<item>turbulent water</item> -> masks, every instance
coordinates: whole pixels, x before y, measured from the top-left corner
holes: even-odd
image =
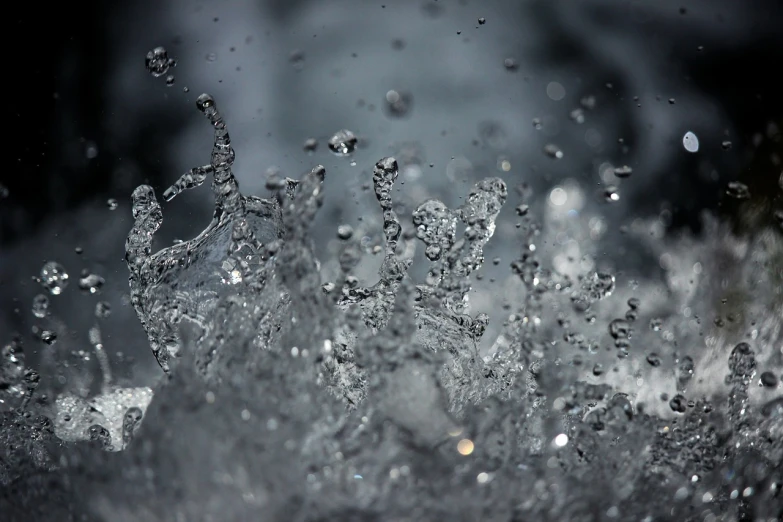
[[[518,257],[508,264],[507,291],[477,292],[475,285],[509,189],[501,178],[478,181],[456,209],[434,199],[421,202],[410,215],[399,215],[393,202],[399,166],[393,157],[380,158],[371,172],[383,240],[375,251],[382,259],[375,281],[361,281],[355,271],[368,252],[359,232],[340,226],[336,278],[326,281],[309,232],[323,200],[329,172],[317,165],[299,180],[287,178],[276,183],[277,196],[269,200],[242,194],[232,171],[235,156],[226,125],[213,98],[202,94],[196,103],[216,133],[209,164],[189,171],[162,194],[167,201],[210,180],[215,203],[213,220],[199,236],[153,253],[151,244],[164,216],[152,187],[142,185],[132,192],[133,226],[125,243],[131,300],[164,376],[156,389],[121,387],[113,381],[98,325],[90,331],[91,353],[99,362],[100,379],[70,367],[71,381],[88,382],[89,393],[78,394],[71,385],[42,385],[38,372],[26,366],[20,340],[3,346],[0,370],[0,516],[13,520],[276,520],[297,521],[750,520],[783,521],[783,331],[783,243],[779,230],[767,227],[748,237],[734,237],[726,225],[706,216],[704,239],[665,237],[653,222],[636,222],[625,233],[648,238],[650,255],[659,257],[666,281],[636,280],[596,268],[596,226],[568,220],[568,186],[548,195],[554,204],[539,214],[526,187],[513,187],[523,198],[516,210]],[[45,265],[40,282],[54,296],[66,290],[67,275],[57,263]],[[349,155],[357,140],[350,131],[339,131],[328,144],[338,155]],[[473,301],[503,309],[504,324],[491,330],[488,312]],[[41,294],[32,305],[36,317],[47,316],[48,298]],[[426,263],[426,277],[414,280],[413,263]],[[85,277],[88,290],[99,282]]]

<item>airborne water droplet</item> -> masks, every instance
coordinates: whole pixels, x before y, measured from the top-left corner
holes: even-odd
[[[32,305],[32,312],[35,317],[40,318],[44,318],[48,314],[49,300],[47,296],[42,294],[38,294],[33,298]]]
[[[145,64],[147,69],[153,77],[159,77],[165,74],[175,62],[168,57],[166,49],[163,47],[157,47],[148,53],[147,52]]]
[[[616,167],[614,170],[614,174],[619,178],[625,178],[629,177],[632,173],[632,168],[626,165],[620,167]]]
[[[737,181],[733,181],[728,183],[726,191],[726,194],[730,197],[740,200],[745,200],[751,197],[749,189],[746,184]]]
[[[60,264],[54,261],[48,261],[41,269],[39,281],[43,287],[47,289],[52,295],[59,295],[68,286],[69,280],[69,276],[64,267]]]
[[[552,158],[557,159],[561,159],[564,155],[561,149],[557,146],[553,144],[546,144],[543,150],[546,155]]]
[[[109,198],[107,201],[107,207],[112,211],[117,209],[118,208],[118,204],[117,200],[113,198]]]
[[[696,135],[693,132],[689,131],[682,137],[682,142],[684,147],[688,152],[695,153],[699,150],[699,141]]]
[[[337,132],[329,139],[328,144],[329,149],[338,156],[346,156],[351,154],[355,149],[358,139],[351,131],[343,129]]]

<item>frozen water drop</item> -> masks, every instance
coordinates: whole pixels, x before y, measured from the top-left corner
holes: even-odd
[[[682,142],[685,149],[689,152],[694,153],[698,152],[699,148],[699,141],[696,135],[693,132],[689,131],[682,137]]]
[[[49,261],[42,267],[39,280],[42,286],[46,289],[53,295],[60,295],[64,289],[68,286],[69,280],[69,276],[65,269],[61,264],[54,261]]]
[[[343,130],[338,131],[329,139],[328,144],[329,149],[338,156],[345,156],[350,155],[354,151],[358,141],[357,138],[351,131],[343,129]]]

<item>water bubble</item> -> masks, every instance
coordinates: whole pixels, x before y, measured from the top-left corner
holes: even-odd
[[[726,194],[730,197],[740,200],[745,200],[750,198],[750,192],[748,186],[740,182],[736,181],[733,181],[728,183],[726,190]]]
[[[688,152],[695,153],[699,150],[699,141],[696,135],[693,132],[689,131],[682,137],[682,142],[684,147]]]
[[[96,302],[94,314],[97,317],[95,318],[104,319],[111,315],[111,305],[107,302],[101,301],[97,303]]]
[[[623,166],[614,168],[614,175],[618,177],[619,178],[629,178],[633,171],[631,167],[625,165]]]
[[[316,151],[318,146],[318,141],[314,138],[309,138],[304,142],[303,147],[304,152],[312,153]]]
[[[64,267],[60,264],[54,261],[49,261],[43,265],[40,274],[39,283],[53,295],[60,295],[64,289],[68,286],[69,280],[69,276]]]
[[[506,70],[512,71],[516,71],[519,67],[519,65],[517,61],[513,58],[506,58],[503,63]]]
[[[620,195],[616,186],[612,185],[607,185],[603,192],[603,196],[605,201],[610,203],[620,201]]]
[[[387,115],[394,117],[401,118],[409,115],[412,103],[412,97],[410,93],[402,91],[390,90],[385,94],[385,105],[384,105]]]
[[[342,240],[346,240],[350,239],[353,235],[353,228],[349,225],[339,225],[337,231],[338,238]]]
[[[40,318],[44,318],[48,314],[49,300],[47,296],[42,294],[38,294],[33,298],[32,305],[32,312],[35,317]]]
[[[79,282],[79,288],[84,291],[94,294],[99,293],[102,287],[105,283],[105,279],[96,274],[87,273],[81,276]]]
[[[168,71],[170,67],[174,66],[176,62],[168,57],[166,49],[162,47],[158,47],[147,53],[145,63],[147,69],[153,77],[159,77],[163,75]]]
[[[343,130],[338,131],[329,139],[328,144],[329,149],[338,156],[347,156],[354,152],[358,141],[357,137],[350,131],[343,129]]]
[[[669,401],[669,405],[672,411],[679,413],[684,413],[686,410],[687,401],[685,397],[681,394],[677,394]]]
[[[118,208],[118,204],[117,200],[113,198],[109,198],[107,201],[107,207],[112,211],[117,209]]]
[[[774,373],[769,371],[764,371],[760,376],[760,385],[771,388],[778,386],[778,380]]]
[[[653,352],[647,355],[646,360],[651,366],[656,367],[660,366],[662,361],[660,357],[657,353]]]
[[[564,155],[561,149],[556,145],[551,143],[544,146],[543,150],[546,155],[552,158],[557,159],[561,159]]]

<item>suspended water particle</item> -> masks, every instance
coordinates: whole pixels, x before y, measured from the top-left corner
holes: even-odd
[[[214,62],[217,60],[217,56],[216,53],[208,53],[205,57],[205,59],[209,62]]]
[[[618,177],[619,178],[629,178],[633,171],[631,167],[625,165],[618,167],[614,168],[614,175]]]
[[[466,456],[470,455],[474,450],[474,444],[472,440],[468,439],[461,439],[457,445],[457,450],[461,455]]]
[[[387,114],[392,117],[402,118],[409,115],[412,103],[412,97],[410,93],[404,91],[390,90],[386,93],[384,107]]]
[[[183,92],[186,93],[190,92],[190,91],[189,87],[185,86],[183,88]]]
[[[679,413],[684,413],[686,410],[687,401],[685,397],[681,394],[677,394],[669,401],[669,405],[672,411]]]
[[[605,187],[603,194],[605,201],[610,202],[615,202],[620,200],[620,196],[617,187],[613,185],[609,185]]]
[[[329,149],[335,154],[339,156],[347,156],[354,152],[358,139],[351,131],[343,129],[343,130],[338,131],[329,139],[328,144]]]
[[[104,319],[111,315],[111,305],[107,302],[101,301],[97,303],[96,302],[94,314],[97,317],[95,318]]]
[[[689,152],[694,153],[699,150],[699,141],[696,135],[693,132],[689,131],[682,137],[682,142],[685,149]]]
[[[724,140],[721,144],[723,150],[727,150],[731,149],[732,145],[732,142],[728,140]]]
[[[594,109],[596,105],[596,100],[595,96],[589,95],[581,98],[580,103],[585,109],[590,110]]]
[[[517,206],[515,210],[517,215],[522,217],[523,216],[527,215],[529,211],[529,206],[526,204],[519,204],[521,205]]]
[[[159,77],[165,74],[169,69],[171,67],[176,65],[176,61],[168,57],[166,49],[163,47],[158,47],[147,53],[145,63],[147,69],[153,77]]]
[[[314,138],[309,138],[304,142],[303,147],[304,152],[312,153],[316,151],[318,146],[318,141]]]
[[[569,116],[571,120],[578,124],[583,124],[585,121],[585,115],[584,110],[580,108],[576,108],[570,112]]]
[[[111,445],[111,437],[109,431],[101,425],[95,424],[88,428],[87,436],[90,441],[97,444],[101,449],[108,449]]]
[[[132,407],[127,409],[123,417],[122,426],[122,432],[123,444],[126,445],[131,441],[140,427],[143,415],[141,408],[137,407]]]
[[[60,295],[64,289],[68,286],[69,280],[69,276],[64,267],[60,264],[54,261],[49,261],[43,265],[40,274],[39,281],[43,287],[49,291],[53,295]]]
[[[548,83],[546,89],[546,93],[549,98],[554,101],[559,101],[564,98],[566,93],[565,89],[561,83],[553,81]]]
[[[33,298],[32,305],[32,312],[35,317],[40,318],[44,318],[48,313],[49,303],[49,299],[46,295],[38,294]]]
[[[599,363],[595,363],[592,370],[593,375],[598,376],[602,375],[604,373],[604,369],[602,365]]]
[[[611,336],[615,339],[622,339],[630,337],[631,327],[627,320],[621,319],[615,319],[609,323],[608,329]]]
[[[750,192],[748,186],[740,182],[736,181],[733,181],[728,183],[726,190],[726,194],[730,197],[740,200],[745,200],[750,198]]]
[[[338,238],[342,240],[346,240],[350,239],[353,235],[353,228],[349,225],[339,225],[337,231]]]
[[[555,446],[559,447],[563,447],[567,444],[569,439],[567,435],[563,433],[561,433],[555,437],[554,442]]]
[[[98,154],[98,150],[97,145],[93,142],[87,142],[86,146],[85,147],[85,155],[87,159],[92,159],[96,158]]]
[[[479,17],[478,20],[479,25],[484,25],[486,23],[486,19],[483,17]]]
[[[634,310],[638,309],[640,305],[640,300],[637,298],[633,297],[628,299],[627,303],[630,308]]]
[[[299,50],[293,50],[289,55],[289,61],[295,69],[300,70],[302,69],[304,65],[305,55],[303,51]]]
[[[40,338],[45,344],[50,345],[54,345],[58,337],[57,333],[53,331],[48,330],[44,330],[40,332]]]
[[[79,281],[79,286],[80,290],[88,292],[92,294],[99,293],[102,287],[105,283],[105,279],[96,274],[86,273],[88,274],[83,274]]]
[[[778,380],[774,373],[770,371],[764,371],[760,376],[760,384],[763,386],[772,388],[777,386]]]
[[[174,75],[167,75],[166,79],[165,80],[167,86],[170,87],[174,85],[175,83],[175,79]]]
[[[669,98],[668,101],[669,104],[674,105],[675,103],[675,99],[673,98]]]
[[[537,118],[533,118],[532,122],[533,126],[536,130],[540,130],[543,127],[541,119],[536,117]]]
[[[660,331],[663,325],[663,320],[659,318],[654,318],[650,320],[650,329],[657,332]]]
[[[662,361],[660,357],[657,353],[653,352],[649,354],[648,354],[646,358],[646,360],[651,366],[656,367],[660,366]]]
[[[507,70],[511,71],[515,71],[517,70],[519,66],[517,61],[513,58],[506,58],[504,61],[504,66]]]
[[[117,200],[113,198],[109,198],[107,201],[107,207],[112,211],[117,209],[118,208],[118,204]]]
[[[557,159],[561,159],[564,155],[561,149],[557,145],[551,144],[546,144],[543,150],[546,155],[552,158]]]

